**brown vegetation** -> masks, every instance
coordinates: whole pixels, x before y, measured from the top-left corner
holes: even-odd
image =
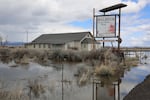
[[[118,57],[114,58],[113,55],[117,56],[119,55],[113,54],[111,49],[106,50],[108,49],[93,50],[88,52],[89,51],[77,51],[69,50],[65,51],[61,50],[52,51],[48,50],[37,50],[33,49],[19,48],[0,48],[0,60],[4,63],[8,63],[12,61],[13,61],[17,64],[27,64],[31,61],[34,61],[38,63],[44,64],[48,62],[50,60],[57,62],[63,62],[61,61],[70,62],[87,62],[95,60],[100,61],[98,62],[106,64],[114,60],[119,61],[120,58]],[[110,56],[111,54],[112,56]]]
[[[136,66],[134,65],[138,64],[138,59],[129,58],[125,59],[123,52],[119,51],[116,50],[111,48],[107,49],[105,48],[97,50],[88,51],[84,51],[66,50],[68,51],[58,50],[53,51],[47,50],[40,50],[21,48],[0,48],[0,58],[1,62],[6,63],[8,63],[14,61],[15,63],[13,67],[17,67],[19,64],[24,65],[26,65],[30,63],[30,62],[34,62],[47,66],[51,65],[52,62],[59,63],[66,62],[70,63],[81,62],[85,63],[90,66],[92,66],[92,70],[87,69],[85,72],[81,72],[79,76],[80,76],[79,83],[80,85],[85,84],[85,81],[89,79],[89,76],[94,74],[95,75],[99,77],[110,76],[114,76],[115,74],[116,73],[120,71],[117,71],[123,68],[127,68],[124,66],[126,65],[128,69],[129,66]]]
[[[37,81],[39,80],[35,80],[33,81],[29,81],[29,86],[28,86],[30,91],[29,95],[31,96],[32,92],[35,97],[39,97],[41,94],[45,93],[45,87],[41,84]]]

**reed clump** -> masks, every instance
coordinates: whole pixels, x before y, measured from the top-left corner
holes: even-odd
[[[68,51],[57,50],[55,51],[50,55],[51,57],[50,56],[51,60],[52,60],[56,62],[65,62],[63,61],[68,62],[81,62],[82,60],[81,55],[80,57],[80,52],[76,51],[66,50]]]
[[[135,57],[126,57],[126,67],[133,67],[138,65],[139,63],[139,58]]]
[[[23,91],[23,89],[17,89],[13,90],[8,90],[10,91],[4,90],[0,90],[0,100],[29,100],[29,98]]]
[[[102,65],[95,68],[95,75],[98,76],[113,76],[114,75],[114,71],[112,67],[104,65]]]
[[[90,79],[91,75],[92,72],[91,72],[90,68],[87,68],[82,67],[78,68],[76,76],[77,75],[78,76],[77,81],[78,86],[85,86]]]
[[[104,48],[96,50],[88,51],[84,51],[66,50],[57,50],[53,51],[47,50],[39,50],[23,48],[0,48],[0,58],[1,62],[8,63],[12,61],[13,61],[17,64],[24,64],[26,65],[30,63],[31,62],[35,62],[45,66],[46,65],[50,65],[51,61],[58,63],[65,62],[71,63],[75,63],[82,62],[87,63],[92,66],[105,65],[109,65],[113,62],[118,63],[115,65],[119,66],[122,62],[124,66],[125,64],[125,58],[123,52],[119,52],[114,50],[111,48]],[[129,61],[127,58],[126,62],[130,61],[130,62],[135,60],[130,59]],[[134,63],[126,63],[129,64],[129,65]]]
[[[39,97],[41,94],[45,93],[45,87],[43,85],[38,82],[38,80],[35,80],[27,82],[30,84],[28,86],[30,93],[29,93],[31,97],[31,95],[32,93],[35,97]]]

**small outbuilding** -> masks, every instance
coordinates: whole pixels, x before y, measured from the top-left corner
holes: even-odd
[[[93,37],[93,35],[89,32],[77,32],[75,33],[65,33],[49,34],[44,34],[38,37],[30,43],[25,44],[26,49],[27,48],[34,49],[32,48],[39,49],[47,49],[54,50],[58,49],[65,50],[71,49],[76,50],[85,50],[89,51],[93,49],[94,46],[95,48],[96,41]]]

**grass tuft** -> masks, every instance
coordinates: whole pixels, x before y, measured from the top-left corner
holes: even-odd
[[[112,76],[114,73],[113,69],[110,67],[105,65],[101,65],[101,66],[95,68],[95,72],[96,76]]]

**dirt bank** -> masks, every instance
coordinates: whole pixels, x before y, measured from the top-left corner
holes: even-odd
[[[129,92],[130,93],[126,96],[125,97],[123,100],[150,100],[150,75],[148,75],[143,82],[139,84]]]

